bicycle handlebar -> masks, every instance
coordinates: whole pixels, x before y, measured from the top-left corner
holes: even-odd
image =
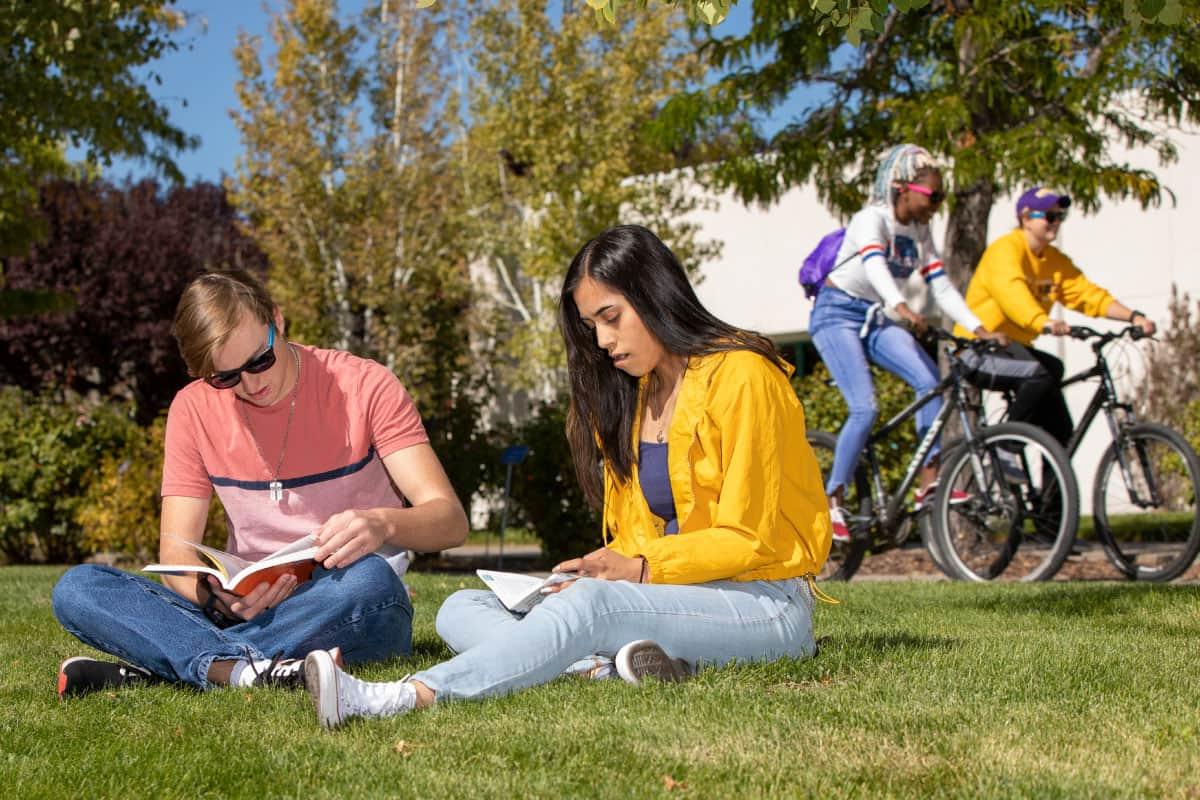
[[[1071,326],[1068,336],[1080,340],[1096,339],[1100,340],[1097,344],[1101,346],[1110,342],[1126,336],[1134,341],[1144,338],[1150,338],[1140,326],[1130,325],[1120,330],[1102,332],[1086,326]]]
[[[955,346],[955,352],[960,352],[965,349],[971,349],[980,352],[997,352],[1003,349],[996,341],[975,338],[969,339],[956,336],[942,328],[931,325],[927,330],[927,336],[936,340],[951,343]]]

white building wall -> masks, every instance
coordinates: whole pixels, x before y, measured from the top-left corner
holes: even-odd
[[[1116,153],[1116,158],[1127,158],[1134,165],[1152,170],[1175,193],[1176,202],[1143,211],[1136,202],[1105,202],[1100,212],[1085,217],[1076,210],[1062,227],[1058,244],[1092,281],[1105,287],[1126,305],[1144,312],[1161,325],[1165,325],[1172,283],[1196,299],[1200,296],[1200,132],[1174,134],[1180,160],[1163,168],[1151,152]],[[811,307],[796,279],[800,262],[822,236],[839,226],[838,220],[820,204],[812,186],[791,190],[771,209],[747,208],[730,195],[717,196],[714,208],[692,216],[702,227],[700,236],[724,241],[722,257],[705,265],[697,291],[702,302],[719,317],[731,323],[778,337],[806,331]],[[1092,472],[1109,440],[1103,421],[1097,419],[1075,458],[1085,512],[1090,509]],[[1093,359],[1087,343],[1043,336],[1034,345],[1063,358],[1069,375],[1091,366]],[[1013,197],[996,203],[989,221],[989,241],[1008,231],[1014,223]],[[1114,352],[1112,363],[1131,372],[1124,389],[1132,393],[1138,390],[1137,372],[1141,357],[1132,349]],[[1069,388],[1066,398],[1078,420],[1094,390],[1094,382]],[[1071,322],[1103,329],[1118,325],[1057,308],[1053,313]],[[942,241],[945,219],[934,220],[935,241]]]

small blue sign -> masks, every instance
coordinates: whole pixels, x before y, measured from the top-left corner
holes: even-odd
[[[507,465],[517,465],[523,462],[528,454],[529,448],[524,445],[512,445],[504,449],[499,463]]]

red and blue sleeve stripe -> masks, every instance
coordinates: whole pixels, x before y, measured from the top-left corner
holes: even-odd
[[[930,283],[937,278],[946,276],[942,261],[938,260],[925,265],[920,271],[926,283]]]
[[[884,247],[880,244],[874,243],[867,245],[860,249],[859,254],[861,260],[865,263],[869,257],[885,257]]]

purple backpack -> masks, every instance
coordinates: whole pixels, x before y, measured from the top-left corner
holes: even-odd
[[[798,274],[799,282],[803,287],[808,298],[815,298],[829,273],[839,265],[836,259],[846,234],[846,228],[842,227],[824,236],[817,245],[805,258]]]

